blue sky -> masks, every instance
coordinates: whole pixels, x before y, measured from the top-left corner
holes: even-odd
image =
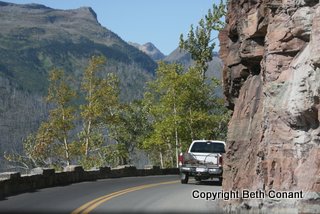
[[[196,25],[201,18],[206,14],[209,8],[212,8],[213,3],[219,4],[220,0],[8,0],[6,1],[19,4],[34,3],[39,3],[57,9],[75,9],[84,6],[90,6],[97,14],[99,22],[104,26],[120,36],[124,40],[143,44],[147,42],[151,42],[161,50],[166,55],[173,51],[178,45],[181,32],[185,35],[188,33],[191,24]],[[216,51],[219,48],[217,44]]]

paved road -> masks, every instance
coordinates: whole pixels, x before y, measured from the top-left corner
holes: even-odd
[[[4,200],[0,201],[0,213],[71,213],[75,214],[86,213],[145,213],[155,212],[160,213],[171,212],[178,212],[182,213],[189,212],[195,213],[206,212],[214,212],[218,210],[216,201],[207,201],[203,199],[193,199],[192,194],[193,190],[206,191],[216,191],[221,190],[221,186],[216,182],[211,181],[199,183],[191,179],[188,184],[180,184],[178,176],[168,176],[129,177],[125,178],[109,179],[99,180],[95,182],[86,182],[74,184],[66,186],[42,189],[35,192],[26,193],[10,197]]]

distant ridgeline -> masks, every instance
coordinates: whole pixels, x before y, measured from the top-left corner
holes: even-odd
[[[104,55],[107,59],[106,68],[108,72],[114,72],[119,76],[121,92],[120,96],[123,101],[128,101],[142,97],[145,83],[154,77],[157,64],[150,54],[156,54],[149,49],[154,47],[150,42],[145,49],[140,49],[124,41],[117,35],[100,24],[97,20],[97,16],[91,8],[87,7],[71,10],[56,10],[43,5],[33,4],[19,5],[0,1],[0,120],[0,171],[7,167],[2,160],[4,149],[8,150],[21,151],[22,147],[21,143],[28,133],[35,131],[39,125],[46,117],[48,108],[41,97],[47,93],[48,81],[48,72],[54,68],[61,68],[76,80],[80,79],[90,57],[94,55]],[[216,57],[213,62],[215,68],[215,75],[220,79],[221,61]],[[166,59],[162,53],[156,52],[157,56],[169,62],[177,61],[187,65],[191,63],[185,63],[178,59]],[[187,53],[180,53],[182,58]]]

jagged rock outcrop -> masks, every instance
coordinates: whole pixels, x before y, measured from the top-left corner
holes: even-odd
[[[224,190],[239,190],[243,189],[268,191],[272,189],[279,191],[303,191],[303,199],[291,200],[266,198],[257,200],[232,200],[227,202],[227,209],[231,210],[241,207],[245,209],[255,208],[270,213],[274,212],[317,213],[320,209],[320,64],[320,4],[318,0],[231,0],[228,5],[227,24],[219,36],[221,48],[220,55],[225,65],[223,72],[223,85],[228,107],[233,110],[233,115],[229,125],[223,187]]]

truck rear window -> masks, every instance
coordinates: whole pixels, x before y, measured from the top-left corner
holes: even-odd
[[[200,153],[225,153],[225,149],[224,144],[220,143],[210,142],[195,142],[192,147],[191,150],[191,152]]]

